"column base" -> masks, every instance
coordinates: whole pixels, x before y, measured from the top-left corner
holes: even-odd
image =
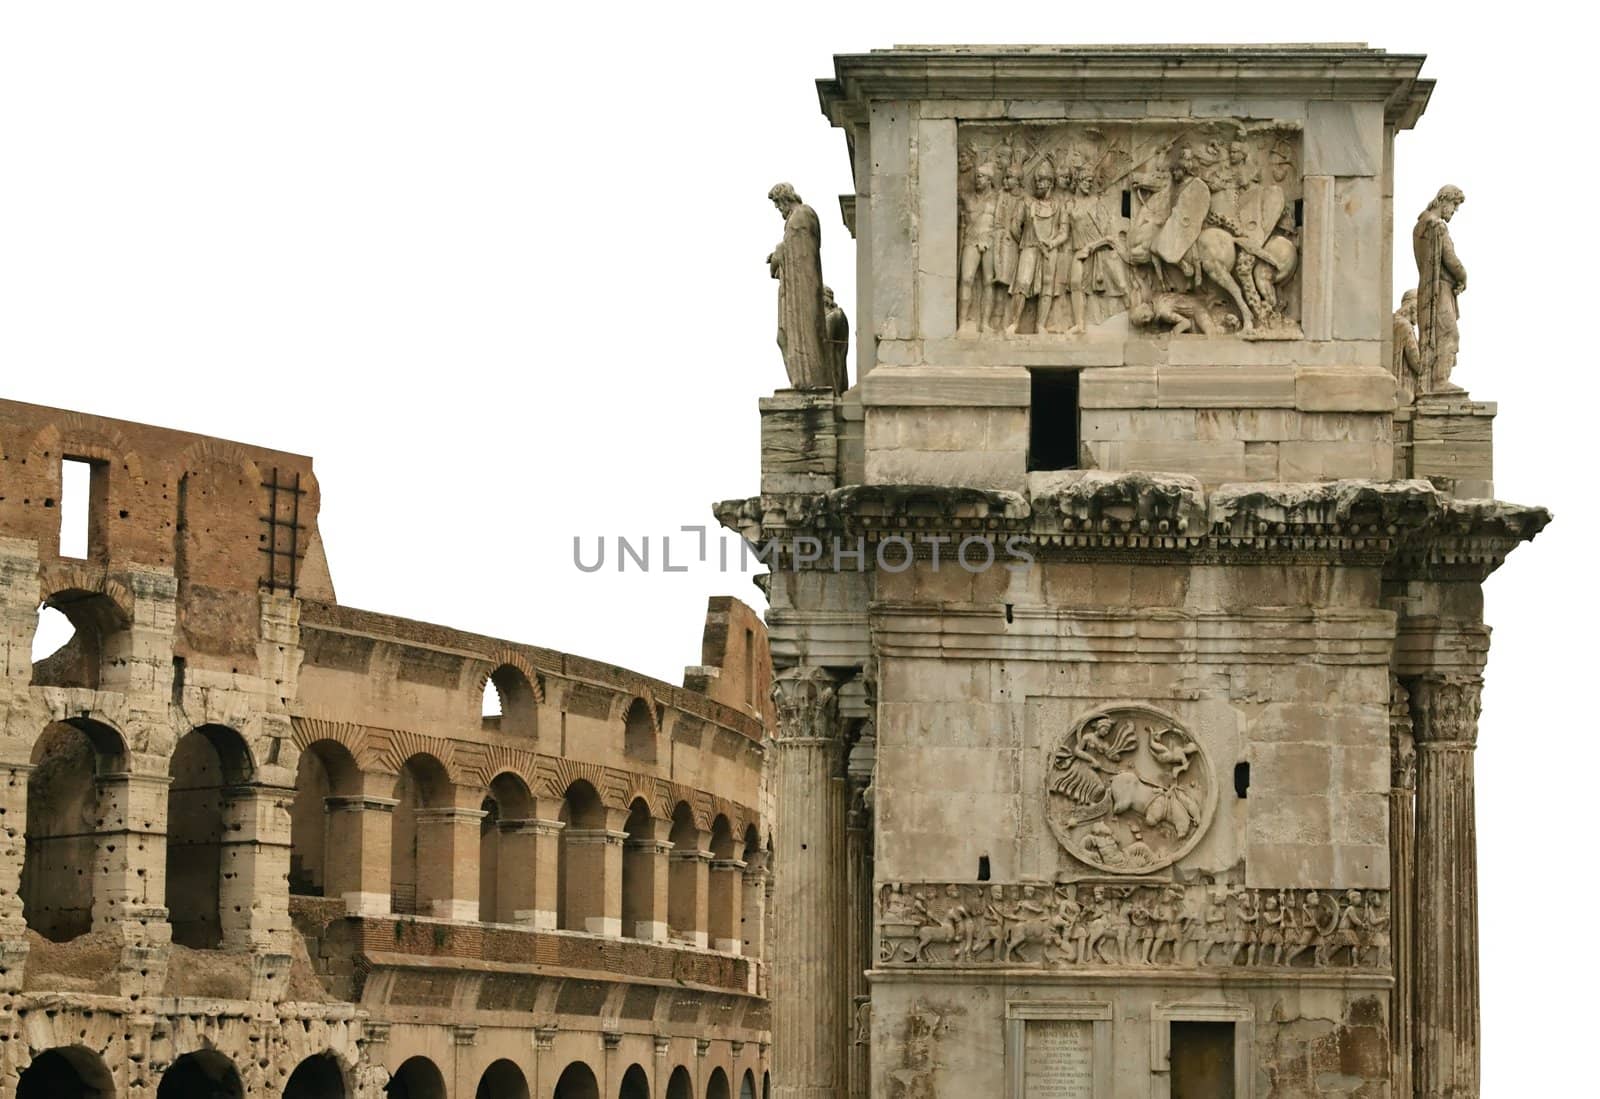
[[[584,920],[587,933],[613,938],[622,938],[622,922],[620,917],[589,917]]]
[[[476,900],[446,899],[448,900],[434,900],[431,905],[431,915],[436,918],[459,922],[478,922],[481,908]]]
[[[347,914],[355,916],[385,916],[391,914],[392,899],[390,893],[348,892],[342,895],[346,908]]]
[[[640,940],[654,942],[665,942],[668,938],[668,927],[665,922],[655,921],[637,921],[634,927],[634,937]]]

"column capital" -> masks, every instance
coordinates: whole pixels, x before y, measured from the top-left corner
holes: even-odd
[[[812,664],[786,668],[773,679],[772,696],[779,715],[777,741],[837,740],[842,732],[837,718],[837,693],[839,684],[835,676],[827,670]]]
[[[1476,745],[1483,679],[1474,675],[1444,674],[1429,674],[1415,680],[1411,687],[1412,734],[1419,748],[1472,750]]]
[[[329,812],[339,812],[343,811],[358,812],[366,811],[392,813],[399,803],[399,799],[358,794],[354,795],[335,795],[324,797],[325,810]]]
[[[1411,711],[1410,694],[1397,678],[1391,676],[1390,731],[1391,763],[1391,790],[1414,791],[1416,779],[1416,752]]]
[[[563,821],[535,818],[508,818],[497,821],[497,827],[504,834],[528,834],[546,836],[558,836],[567,826]]]
[[[743,860],[735,858],[728,858],[724,859],[712,858],[711,867],[714,871],[730,871],[743,872],[748,864]]]
[[[679,849],[674,848],[669,853],[669,860],[674,861],[698,861],[708,863],[712,862],[714,855],[708,850],[699,850],[687,848]]]
[[[456,806],[414,809],[414,818],[418,824],[433,823],[455,824],[462,823],[478,823],[487,816],[487,812],[480,809],[470,809]]]
[[[569,827],[565,830],[564,841],[574,845],[609,845],[622,846],[627,839],[627,832],[604,829],[582,829]]]
[[[672,841],[646,838],[635,838],[630,836],[625,842],[624,847],[630,850],[639,851],[660,855],[669,854],[674,848]]]

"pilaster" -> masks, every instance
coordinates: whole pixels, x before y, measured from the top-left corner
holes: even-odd
[[[742,859],[715,859],[710,863],[708,894],[708,936],[713,949],[729,953],[739,953],[741,949],[740,920],[740,908],[743,894],[742,879],[747,864]]]
[[[668,935],[668,920],[670,855],[673,845],[665,840],[629,837],[624,846],[623,859],[624,898],[623,934],[645,941],[666,942]]]
[[[328,816],[325,894],[342,898],[350,915],[387,915],[391,910],[391,846],[393,813],[398,799],[363,793],[326,797],[325,804]]]
[[[417,909],[438,918],[474,922],[479,919],[479,843],[481,824],[486,815],[484,810],[459,806],[434,807],[414,810],[418,838]]]

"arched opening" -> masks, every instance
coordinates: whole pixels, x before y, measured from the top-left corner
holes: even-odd
[[[740,945],[738,919],[741,898],[739,892],[742,879],[736,868],[736,844],[730,823],[725,815],[719,814],[713,819],[710,841],[712,864],[708,885],[707,920],[708,945],[722,951],[736,951]]]
[[[669,935],[671,939],[702,947],[708,945],[705,922],[708,879],[707,868],[700,849],[702,832],[696,827],[692,811],[686,802],[679,802],[674,810],[669,838],[673,845],[670,858],[668,915]]]
[[[554,1091],[554,1099],[599,1099],[599,1090],[596,1078],[592,1070],[584,1062],[578,1061],[568,1065],[559,1078]]]
[[[564,823],[559,846],[557,896],[557,927],[564,930],[597,931],[604,915],[604,877],[591,872],[584,855],[592,855],[594,833],[605,829],[605,812],[596,790],[588,783],[579,779],[569,786],[564,797],[559,819]]]
[[[168,793],[165,895],[174,944],[197,949],[213,949],[221,945],[220,894],[222,875],[222,849],[226,826],[225,788],[248,780],[251,769],[247,749],[238,733],[224,726],[208,725],[193,729],[178,741],[168,769],[172,780]]]
[[[742,1077],[739,1092],[739,1099],[756,1099],[755,1080],[753,1071],[747,1069]]]
[[[651,1099],[648,1076],[642,1066],[636,1063],[630,1066],[624,1074],[619,1091],[619,1099]]]
[[[232,1061],[224,1055],[214,1050],[202,1050],[183,1055],[173,1062],[162,1075],[156,1099],[241,1099],[244,1091],[241,1078]]]
[[[635,698],[629,707],[624,717],[624,753],[629,758],[649,762],[656,761],[656,725],[648,705],[643,698]]]
[[[82,1046],[65,1046],[42,1051],[34,1056],[18,1078],[16,1094],[17,1099],[114,1099],[116,1092],[115,1081],[98,1054]]]
[[[431,914],[433,900],[419,875],[419,868],[428,863],[425,832],[418,827],[418,811],[446,806],[450,803],[450,783],[443,765],[431,755],[418,754],[409,758],[402,767],[396,783],[394,796],[397,802],[392,815],[391,830],[391,911],[397,914]]]
[[[392,1076],[386,1088],[386,1095],[391,1099],[446,1099],[446,1086],[440,1071],[431,1060],[423,1056],[415,1056],[402,1063]]]
[[[707,1083],[706,1094],[706,1099],[731,1099],[729,1081],[727,1075],[721,1067],[713,1069]]]
[[[322,1052],[308,1057],[301,1061],[290,1076],[284,1088],[283,1099],[345,1099],[346,1091],[344,1075],[337,1059],[331,1052]]]
[[[632,801],[624,829],[627,834],[622,861],[622,932],[624,936],[653,941],[664,940],[666,936],[665,912],[661,911],[662,891],[657,883],[661,869],[658,846],[657,824],[642,797]]]
[[[520,777],[505,771],[494,778],[481,807],[486,814],[480,823],[479,856],[479,887],[480,921],[485,922],[514,923],[519,893],[515,878],[530,875],[533,868],[519,861],[514,837],[504,833],[503,825],[524,820],[532,815],[532,795]]]
[[[476,1099],[529,1099],[529,1090],[525,1074],[515,1063],[506,1059],[499,1059],[490,1064],[481,1077],[476,1090]]]
[[[755,824],[751,823],[745,828],[742,855],[747,867],[742,885],[744,892],[740,907],[740,953],[746,957],[759,958],[763,956],[763,940],[765,933],[763,922],[765,907],[760,870],[764,864],[759,832]]]
[[[541,693],[522,670],[510,664],[504,664],[495,669],[485,681],[481,710],[483,730],[533,738],[537,735],[538,701]]]
[[[666,1099],[694,1099],[692,1079],[687,1069],[682,1066],[677,1066],[670,1076],[667,1089]]]
[[[113,689],[127,684],[131,646],[127,616],[117,604],[104,594],[71,588],[51,595],[41,604],[32,653],[32,685],[95,689]]]
[[[290,892],[297,895],[339,897],[347,890],[360,889],[352,868],[343,864],[356,849],[356,836],[341,836],[341,815],[329,813],[328,798],[354,795],[359,789],[359,772],[354,757],[346,747],[336,741],[324,740],[312,743],[300,753],[295,782],[296,792],[291,811]]]
[[[112,728],[85,718],[50,724],[36,742],[31,757],[33,769],[28,778],[24,860],[19,889],[26,925],[47,939],[62,943],[89,932],[92,928],[99,847],[101,788],[96,776],[125,770],[126,752],[121,736]]]
[[[770,1072],[764,1071],[762,1079],[762,1099],[771,1099],[771,1095]]]

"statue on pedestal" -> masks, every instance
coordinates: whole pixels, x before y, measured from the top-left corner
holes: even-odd
[[[1396,379],[1401,407],[1412,404],[1421,382],[1421,361],[1416,329],[1417,307],[1417,291],[1408,289],[1403,293],[1400,305],[1393,315],[1392,370]]]
[[[803,203],[790,183],[778,183],[767,194],[785,220],[783,240],[768,257],[770,274],[779,281],[779,315],[777,339],[792,388],[837,390],[837,379],[827,350],[820,255],[820,223],[814,210]]]
[[[1421,367],[1418,395],[1463,391],[1449,380],[1458,352],[1458,297],[1466,288],[1466,271],[1456,256],[1447,223],[1465,200],[1464,193],[1455,186],[1445,185],[1419,216],[1413,232],[1413,247],[1418,268],[1417,307],[1418,339]]]
[[[847,363],[850,331],[847,315],[837,303],[831,288],[824,286],[823,292],[826,345],[836,392],[842,392],[849,388]]]

